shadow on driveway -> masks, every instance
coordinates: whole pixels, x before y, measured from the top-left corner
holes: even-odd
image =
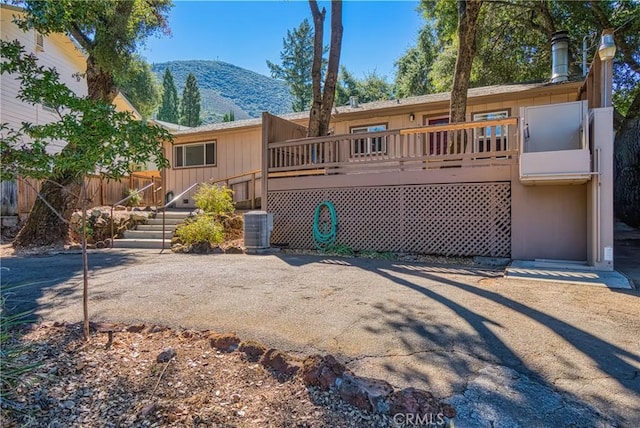
[[[373,305],[374,311],[364,320],[362,329],[373,335],[384,335],[391,331],[396,332],[407,353],[395,357],[411,357],[423,361],[424,365],[409,364],[405,367],[394,362],[385,362],[385,370],[411,384],[418,379],[430,381],[429,370],[419,370],[439,363],[453,369],[458,376],[451,377],[452,390],[464,391],[469,378],[478,372],[478,359],[486,364],[503,366],[514,370],[552,391],[558,391],[555,379],[550,379],[522,359],[521,350],[511,349],[495,331],[518,329],[512,325],[502,325],[482,306],[492,307],[506,315],[499,318],[517,320],[521,315],[533,323],[549,330],[570,348],[572,357],[577,352],[581,356],[574,360],[564,355],[561,349],[550,348],[544,358],[555,359],[557,364],[576,376],[573,380],[589,382],[589,378],[580,380],[581,364],[588,359],[602,374],[598,380],[607,379],[617,383],[632,397],[640,398],[640,355],[615,345],[571,322],[571,317],[566,321],[503,294],[483,288],[481,280],[473,285],[454,279],[463,276],[479,278],[495,278],[503,276],[501,271],[460,266],[425,265],[327,256],[303,256],[281,255],[280,260],[297,267],[312,263],[347,266],[375,273],[388,282],[419,293],[422,297],[414,300],[425,308],[418,311],[407,309],[407,302],[387,299]],[[591,397],[599,409],[607,409],[607,416],[619,421],[624,421],[637,416],[637,411],[616,411],[607,400],[607,391]],[[473,333],[443,319],[431,317],[429,311],[434,302],[448,308],[471,327]],[[526,397],[510,398],[514,404],[540,406],[539,397]],[[622,294],[640,304],[639,290],[606,290],[611,293]],[[564,395],[585,403],[580,397],[563,390]],[[548,336],[531,336],[531,342],[545,340]],[[569,411],[551,407],[545,411]],[[487,394],[500,393],[489,388]],[[462,292],[453,294],[452,287]],[[545,349],[532,343],[532,348]],[[422,338],[423,342],[416,341],[415,336]],[[581,423],[590,422],[587,416]],[[589,289],[575,289],[583,293]],[[603,291],[594,289],[594,295]]]
[[[95,302],[94,311],[116,318],[104,321],[136,320],[205,329],[231,328],[254,339],[280,340],[281,349],[308,351],[312,346],[320,352],[343,352],[351,367],[383,369],[388,378],[403,378],[405,386],[439,382],[454,385],[442,394],[463,401],[479,415],[497,422],[509,414],[514,418],[502,426],[516,425],[520,414],[529,425],[543,426],[598,425],[589,418],[601,411],[622,425],[640,426],[640,358],[637,344],[617,333],[615,323],[628,322],[619,329],[627,333],[640,323],[633,302],[639,302],[637,290],[620,294],[596,287],[524,284],[516,286],[501,281],[502,271],[456,266],[428,265],[355,258],[301,256],[281,254],[276,256],[214,255],[193,258],[189,255],[166,254],[149,263],[133,254],[110,252],[90,256],[92,273],[100,272],[101,286],[91,291],[93,300],[110,299],[105,302]],[[70,301],[81,295],[81,256],[3,260],[3,283],[24,284],[23,300],[14,302],[16,307],[42,309],[43,301]],[[481,405],[497,400],[494,410],[505,414],[491,416]],[[576,400],[581,406],[569,406]]]
[[[0,283],[6,300],[6,307],[9,313],[51,309],[56,301],[72,299],[76,297],[80,298],[82,291],[82,278],[83,266],[81,254],[70,254],[45,256],[11,257],[2,259]],[[110,251],[103,251],[88,254],[89,268],[89,285],[91,289],[91,276],[100,271],[129,267],[137,261],[135,254]],[[92,299],[100,299],[100,292],[92,292]],[[49,295],[48,303],[44,303],[41,299],[45,293]],[[34,315],[30,321],[37,321],[38,317]]]
[[[514,311],[550,329],[557,335],[563,338],[573,347],[594,362],[600,370],[616,381],[630,393],[640,396],[640,355],[621,348],[576,326],[498,293],[433,274],[447,269],[393,264],[382,268],[377,268],[376,273],[399,286],[411,289],[425,297],[447,307],[474,329],[477,334],[470,335],[448,328],[447,324],[427,323],[410,316],[400,307],[393,307],[381,304],[376,307],[380,315],[387,317],[387,326],[391,329],[398,331],[410,330],[430,343],[437,344],[437,348],[455,350],[447,354],[448,363],[459,373],[473,374],[473,370],[468,364],[467,355],[472,355],[491,364],[496,364],[514,369],[552,390],[556,390],[556,386],[548,381],[535,370],[529,368],[525,362],[494,333],[493,329],[505,327],[474,311],[474,306],[464,306],[446,297],[437,291],[438,287],[425,287],[405,278],[409,275],[459,289],[473,296],[474,305],[480,304],[484,300],[488,303],[497,303],[506,311]],[[608,416],[620,421],[629,416],[618,413],[609,407],[610,403],[600,400],[599,409],[611,409]],[[403,375],[407,379],[426,374],[409,371]],[[627,291],[628,298],[640,301],[637,291]],[[411,342],[404,341],[406,347],[409,351],[420,352]],[[457,385],[457,390],[463,390],[465,385]],[[563,364],[572,365],[571,361],[564,360]],[[494,389],[486,393],[497,393]],[[519,406],[526,404],[520,401]]]

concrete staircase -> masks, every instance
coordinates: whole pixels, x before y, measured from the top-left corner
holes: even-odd
[[[162,249],[163,222],[162,213],[158,213],[156,218],[148,219],[147,223],[138,225],[135,230],[129,230],[124,232],[124,238],[114,240],[114,248],[139,248]],[[182,223],[191,215],[191,211],[183,211],[171,210],[166,212],[165,216],[165,248],[169,250],[171,246],[170,242],[177,226]]]

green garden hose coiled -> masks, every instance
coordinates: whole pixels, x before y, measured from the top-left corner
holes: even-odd
[[[313,224],[313,238],[314,244],[318,250],[325,251],[332,247],[335,243],[338,224],[336,211],[334,205],[328,201],[321,202],[317,207],[316,206]],[[329,212],[330,220],[329,222],[324,222],[321,228],[320,219],[323,207],[327,208]]]

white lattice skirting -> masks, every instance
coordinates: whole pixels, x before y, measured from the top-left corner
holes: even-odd
[[[294,191],[276,191],[268,193],[268,211],[274,213],[274,230],[270,241],[275,244],[287,244],[292,248],[313,248],[312,231],[314,213],[317,205],[324,201],[331,201],[336,208],[338,219],[337,243],[346,245],[356,250],[369,250],[434,254],[452,256],[480,256],[509,257],[511,252],[511,195],[509,183],[465,183],[459,184],[366,187],[322,189]]]

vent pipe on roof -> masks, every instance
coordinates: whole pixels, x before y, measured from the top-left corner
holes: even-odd
[[[350,99],[350,108],[358,108],[358,97],[356,96],[351,96]]]
[[[569,56],[568,51],[569,39],[567,31],[560,31],[553,34],[551,39],[552,57],[552,71],[551,82],[556,83],[563,82],[568,80],[569,62]]]

